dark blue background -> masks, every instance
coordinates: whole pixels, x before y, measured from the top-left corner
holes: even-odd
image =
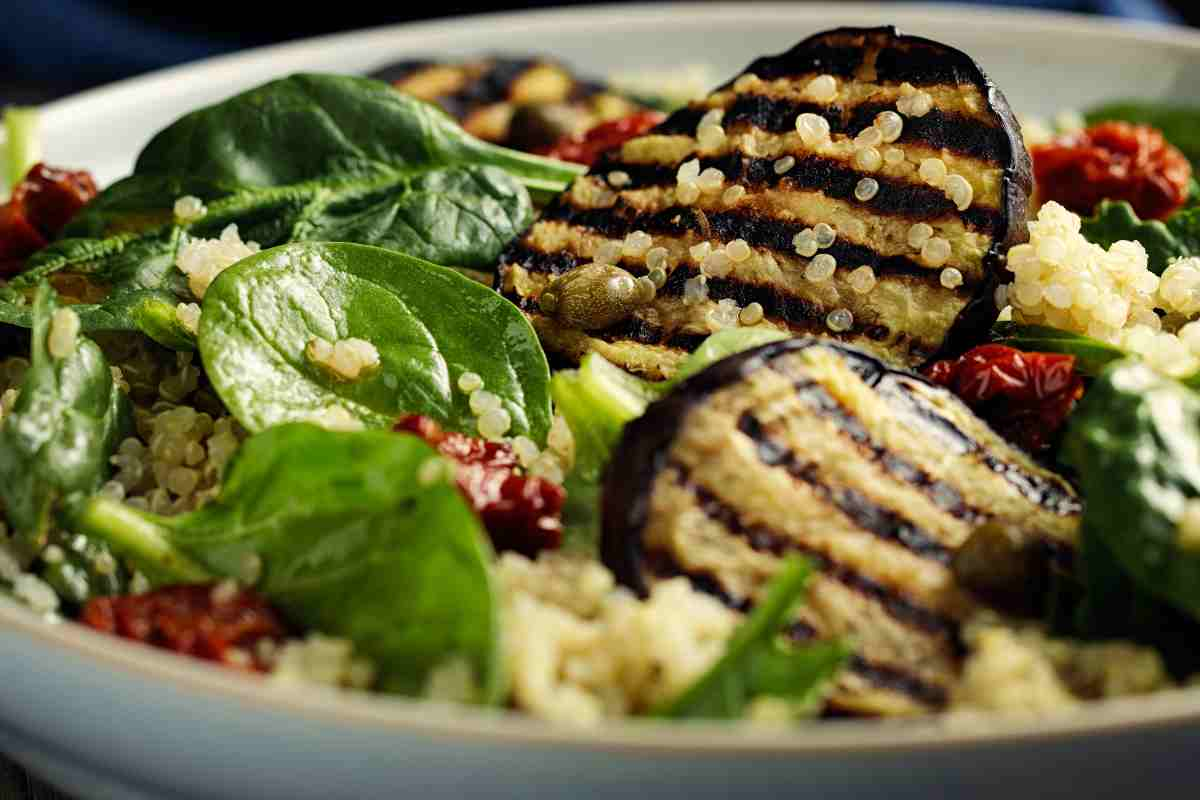
[[[415,12],[409,4],[393,3],[383,12],[377,3],[340,2],[336,4],[294,4],[282,15],[273,4],[211,0],[189,3],[138,2],[114,0],[0,0],[7,7],[0,14],[0,102],[33,102],[162,67],[269,42],[410,19],[428,13],[428,5]],[[987,5],[1012,5],[1077,11],[1156,21],[1183,21],[1183,14],[1171,8],[1190,9],[1195,0],[1017,0],[983,0]],[[437,16],[524,6],[562,4],[547,0],[489,4],[445,0],[437,5]]]

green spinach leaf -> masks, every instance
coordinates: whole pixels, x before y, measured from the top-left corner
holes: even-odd
[[[449,469],[428,470],[437,453],[416,437],[385,432],[335,433],[302,423],[276,427],[247,439],[232,463],[218,499],[197,511],[173,517],[157,516],[102,497],[91,498],[72,521],[75,528],[107,542],[158,585],[174,582],[192,583],[243,575],[246,559],[261,558],[262,574],[256,588],[298,625],[351,639],[380,669],[380,686],[386,691],[418,696],[433,670],[456,658],[473,668],[481,702],[498,703],[505,693],[499,646],[499,618],[489,570],[490,549],[480,523],[452,483]]]
[[[533,220],[529,191],[559,193],[581,170],[575,165],[518,153],[472,138],[439,110],[403,95],[378,81],[337,75],[293,75],[187,115],[155,136],[139,157],[134,174],[100,194],[65,230],[66,238],[34,256],[0,299],[0,320],[27,326],[31,322],[21,294],[42,279],[59,272],[83,274],[108,293],[104,301],[78,309],[85,329],[139,329],[168,346],[187,346],[187,332],[162,311],[191,296],[181,273],[174,267],[179,248],[191,237],[216,238],[227,225],[237,224],[242,238],[269,247],[297,241],[347,241],[378,245],[439,263],[466,268],[491,268],[503,247]],[[189,193],[207,203],[207,213],[199,220],[183,223],[173,219],[174,200]],[[143,313],[150,302],[155,314]]]
[[[1200,213],[1195,210],[1183,210],[1168,219],[1166,223],[1155,220],[1144,221],[1139,218],[1127,201],[1116,202],[1105,200],[1098,205],[1094,216],[1083,220],[1082,233],[1089,241],[1107,248],[1119,240],[1139,241],[1147,250],[1150,271],[1161,275],[1172,260],[1200,253]]]
[[[679,696],[654,711],[655,715],[676,718],[709,718],[734,719],[742,717],[752,700],[769,696],[788,700],[797,714],[810,713],[817,708],[828,685],[852,653],[845,643],[837,640],[799,646],[782,641],[782,631],[805,592],[812,569],[802,558],[791,558],[768,585],[765,596],[727,643],[725,654],[694,684]]]
[[[1109,368],[1090,388],[1072,416],[1064,441],[1064,458],[1078,473],[1086,503],[1081,534],[1084,540],[1095,539],[1141,591],[1200,619],[1200,549],[1190,549],[1181,543],[1179,529],[1188,500],[1200,497],[1200,395],[1137,361],[1121,361]]]
[[[199,330],[199,347],[209,379],[230,411],[249,430],[258,431],[283,422],[313,419],[332,407],[340,407],[370,427],[385,426],[402,413],[423,413],[454,429],[474,433],[474,420],[466,395],[455,388],[460,374],[473,371],[483,378],[487,390],[499,396],[512,419],[512,431],[544,443],[552,419],[549,370],[543,350],[527,320],[516,307],[496,293],[448,269],[387,250],[355,244],[302,243],[284,246],[248,257],[219,275],[206,293]],[[331,342],[355,337],[372,343],[380,354],[380,367],[352,382],[340,380],[306,358],[306,345],[317,336]]]
[[[57,508],[71,495],[94,492],[110,474],[109,457],[131,426],[131,411],[127,398],[115,387],[110,368],[98,346],[86,338],[78,337],[73,352],[59,359],[51,355],[47,341],[57,304],[50,286],[44,285],[37,290],[34,306],[31,363],[21,386],[16,403],[0,424],[0,497],[25,559],[33,556],[45,545]]]
[[[1194,169],[1200,169],[1200,107],[1191,107],[1159,102],[1131,101],[1121,101],[1101,105],[1086,112],[1085,119],[1089,125],[1104,121],[1114,120],[1146,124],[1158,128],[1169,142],[1177,147],[1192,163]]]

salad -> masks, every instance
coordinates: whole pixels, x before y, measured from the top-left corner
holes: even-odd
[[[622,716],[787,721],[817,717],[922,715],[964,709],[1044,713],[1186,685],[1200,670],[1200,240],[1197,110],[1124,101],[1049,121],[1017,118],[1001,91],[963,51],[884,27],[828,30],[756,62],[709,93],[679,106],[670,87],[637,93],[576,78],[563,64],[536,59],[401,62],[368,77],[292,74],[188,114],[152,137],[129,176],[100,191],[88,174],[38,163],[33,112],[8,111],[5,162],[12,186],[0,223],[0,592],[45,615],[303,689],[316,685],[518,710],[548,720],[584,725]]]

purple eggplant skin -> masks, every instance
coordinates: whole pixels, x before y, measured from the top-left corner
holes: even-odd
[[[999,155],[1008,163],[1003,180],[1006,235],[996,236],[983,261],[985,272],[989,277],[952,325],[940,349],[929,361],[958,356],[984,340],[1000,309],[994,304],[995,289],[1000,284],[1007,252],[1011,247],[1028,241],[1027,219],[1034,185],[1032,161],[1024,143],[1020,124],[1005,95],[979,65],[963,51],[932,39],[903,33],[894,24],[869,28],[843,27],[820,32],[803,40],[784,53],[757,59],[739,74],[753,73],[761,77],[774,73],[837,70],[837,62],[821,60],[822,41],[846,37],[883,38],[927,53],[922,59],[914,57],[913,74],[927,76],[933,73],[946,82],[974,84],[987,99],[988,106],[1000,119],[1007,142],[1007,152]],[[736,78],[720,87],[730,88]]]

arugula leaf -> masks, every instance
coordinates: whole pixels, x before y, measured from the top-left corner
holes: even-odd
[[[1147,124],[1159,129],[1167,140],[1179,149],[1192,163],[1194,169],[1200,169],[1200,107],[1190,107],[1158,102],[1132,101],[1105,103],[1086,112],[1085,118],[1088,125],[1110,120]]]
[[[1123,571],[1142,591],[1200,619],[1200,548],[1189,549],[1179,540],[1179,526],[1188,500],[1200,497],[1200,395],[1137,361],[1119,361],[1095,381],[1073,414],[1064,441],[1064,460],[1077,470],[1086,501],[1082,524],[1083,539],[1094,538],[1110,552]]]
[[[192,299],[175,264],[178,249],[191,237],[216,238],[227,225],[237,224],[242,238],[267,248],[296,241],[345,241],[373,244],[455,267],[491,269],[504,246],[533,220],[529,190],[557,194],[582,170],[578,166],[500,148],[469,136],[441,111],[399,93],[383,82],[337,75],[294,75],[262,86],[187,115],[155,136],[139,157],[134,174],[103,192],[66,227],[63,240],[35,255],[0,297],[0,321],[29,326],[29,310],[21,305],[22,292],[58,271],[83,274],[108,293],[105,301],[78,309],[85,330],[139,329],[169,346],[186,346],[188,339],[181,326],[154,326],[165,317],[135,314],[150,292],[156,302],[168,305]],[[173,217],[174,200],[189,193],[203,199],[209,211],[198,221],[180,225]]]
[[[751,701],[767,696],[789,700],[797,714],[810,713],[817,708],[828,685],[850,656],[852,650],[842,641],[819,642],[800,646],[782,641],[782,630],[791,619],[794,608],[806,590],[813,569],[803,558],[793,557],[787,561],[768,586],[764,597],[729,640],[725,654],[694,684],[677,697],[654,710],[653,715],[674,718],[708,718],[733,719],[742,717]]]
[[[218,499],[198,510],[171,518],[151,514],[102,497],[92,497],[71,522],[75,528],[106,542],[142,570],[155,585],[177,582],[192,583],[242,575],[246,559],[257,555],[264,567],[257,589],[290,619],[304,627],[351,639],[380,669],[380,686],[387,692],[420,695],[432,670],[454,658],[464,659],[475,672],[481,703],[499,703],[506,692],[499,645],[499,619],[489,571],[490,549],[480,523],[443,469],[435,480],[422,480],[436,452],[415,436],[382,432],[334,433],[305,423],[275,427],[245,441],[232,463]]]
[[[466,395],[455,388],[463,372],[474,372],[483,377],[487,390],[499,396],[512,418],[512,430],[544,443],[552,419],[549,368],[536,335],[521,311],[498,294],[449,269],[384,249],[352,244],[301,243],[268,250],[245,259],[219,275],[206,292],[197,343],[210,381],[232,414],[251,432],[284,422],[308,420],[334,406],[341,407],[370,427],[383,427],[403,413],[423,413],[456,430],[473,433],[475,420]],[[318,336],[330,342],[352,337],[370,341],[380,353],[381,367],[353,382],[340,381],[305,356],[306,345]]]
[[[0,424],[0,495],[24,558],[31,558],[45,545],[56,509],[73,494],[94,492],[109,475],[109,456],[131,425],[131,411],[127,398],[115,387],[109,366],[97,345],[82,336],[76,342],[74,352],[60,359],[50,355],[47,340],[57,305],[49,285],[39,287],[34,304],[31,363],[14,406]]]
[[[1149,269],[1160,276],[1172,260],[1200,252],[1200,210],[1185,210],[1177,213],[1165,223],[1157,220],[1141,221],[1128,202],[1116,202],[1105,200],[1098,205],[1094,217],[1083,219],[1081,231],[1087,240],[1106,248],[1121,240],[1138,241],[1144,246],[1149,257]]]

